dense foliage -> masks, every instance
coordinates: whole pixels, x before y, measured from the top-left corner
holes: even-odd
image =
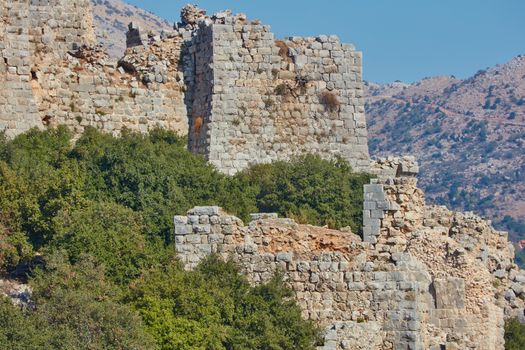
[[[505,350],[518,350],[525,349],[525,325],[520,323],[518,319],[514,318],[505,322]]]
[[[219,173],[202,158],[185,150],[185,140],[167,131],[157,130],[147,135],[125,133],[118,138],[89,129],[75,143],[66,127],[43,131],[33,130],[12,140],[0,139],[0,272],[6,273],[22,266],[28,267],[30,282],[34,290],[32,307],[22,309],[0,300],[0,342],[12,349],[39,348],[75,349],[311,349],[318,333],[311,323],[303,321],[290,293],[278,277],[267,284],[251,288],[233,264],[211,257],[192,273],[182,270],[174,255],[172,232],[172,216],[184,214],[195,205],[218,205],[246,221],[252,212],[269,211],[292,217],[301,222],[337,227],[350,226],[357,234],[360,230],[362,187],[369,179],[366,174],[354,174],[344,161],[325,161],[315,156],[305,156],[291,161],[255,166],[232,177]]]
[[[292,295],[277,276],[267,284],[251,288],[246,279],[242,277],[234,264],[222,262],[216,256],[212,256],[200,264],[199,268],[192,272],[182,272],[176,265],[170,265],[148,271],[133,286],[128,300],[140,313],[149,332],[154,335],[161,349],[263,349],[314,349],[312,339],[316,339],[317,331],[310,323],[302,321],[299,308],[291,299]]]

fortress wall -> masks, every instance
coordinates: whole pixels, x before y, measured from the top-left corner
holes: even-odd
[[[121,61],[126,63],[127,72],[103,51],[85,48],[77,52],[77,57],[69,56],[57,65],[43,65],[38,72],[38,84],[41,95],[39,103],[42,113],[42,119],[48,121],[49,125],[67,125],[79,135],[88,126],[93,126],[103,131],[118,134],[124,129],[145,132],[157,127],[178,131],[182,134],[186,133],[187,125],[182,76],[178,74],[177,67],[180,54],[180,42],[177,37],[161,46],[137,47],[129,50],[127,55]]]
[[[188,148],[197,153],[206,154],[210,148],[210,144],[212,135],[211,131],[216,124],[212,121],[213,116],[212,111],[215,105],[222,103],[221,101],[212,101],[213,92],[216,81],[213,68],[213,55],[214,49],[213,36],[214,36],[212,28],[208,26],[200,26],[194,35],[189,31],[182,35],[185,40],[183,51],[183,67],[185,80],[187,88],[185,98],[187,109],[189,126],[188,133]]]
[[[1,18],[0,23],[0,83],[2,87],[0,91],[0,130],[6,130],[8,136],[23,132],[32,127],[41,125],[35,100],[32,93],[31,82],[31,73],[33,49],[30,33],[31,25],[29,4],[25,1],[2,1],[0,5]]]
[[[96,43],[96,38],[93,26],[93,18],[90,0],[29,0],[29,9],[30,29],[34,50],[38,53],[47,49],[53,50],[55,55],[60,56],[68,50],[74,49],[83,45],[92,45]]]
[[[207,57],[201,61],[213,70],[213,89],[210,93],[209,80],[197,80],[192,100],[203,106],[211,106],[205,111],[191,114],[189,119],[204,118],[204,126],[199,133],[191,134],[195,130],[190,130],[190,150],[203,154],[221,171],[232,174],[254,163],[263,163],[307,153],[314,153],[330,158],[338,155],[349,160],[352,165],[360,169],[369,166],[361,71],[361,53],[354,51],[353,46],[341,44],[336,37],[294,38],[284,41],[276,41],[268,26],[246,21],[243,15],[231,16],[227,15],[218,20],[202,23],[195,40],[201,44],[206,43],[212,47],[205,48],[199,47],[199,52]]]
[[[293,220],[264,215],[256,218],[246,228],[240,220],[223,212],[217,207],[196,207],[185,216],[175,216],[175,233],[176,245],[179,256],[187,268],[192,268],[204,257],[212,253],[219,253],[225,258],[232,258],[240,264],[245,274],[252,283],[267,281],[278,271],[284,272],[287,282],[294,291],[305,318],[317,322],[326,330],[325,345],[318,349],[387,349],[396,344],[399,349],[417,345],[414,349],[423,349],[421,335],[415,330],[420,318],[418,305],[430,282],[428,276],[420,270],[420,264],[407,256],[399,257],[404,262],[397,267],[395,263],[389,262],[387,270],[377,263],[373,253],[368,252],[369,245],[362,243],[358,237],[349,232],[343,232],[296,224]],[[317,246],[322,241],[326,248]]]
[[[392,158],[376,160],[370,167],[377,177],[366,187],[364,217],[365,226],[379,233],[364,235],[364,240],[352,233],[296,224],[292,219],[277,219],[276,214],[256,214],[247,226],[218,207],[196,207],[185,216],[175,216],[175,241],[178,255],[188,269],[195,267],[202,258],[213,253],[236,260],[252,284],[266,281],[277,271],[282,271],[288,284],[294,291],[305,318],[318,322],[326,331],[324,349],[504,349],[503,331],[504,317],[523,315],[525,295],[525,274],[513,263],[513,249],[505,233],[494,230],[487,221],[470,213],[452,212],[443,207],[425,205],[423,192],[417,188],[416,176],[418,167],[412,157]],[[371,226],[368,221],[372,215],[378,216],[379,223]]]
[[[184,86],[182,74],[179,70],[181,39],[176,35],[166,38],[162,45],[158,43],[147,47],[141,46],[130,49],[122,60],[126,70],[118,66],[118,62],[112,59],[100,48],[93,46],[95,37],[92,25],[91,5],[89,0],[34,0],[3,2],[2,31],[4,39],[0,45],[4,64],[0,64],[0,82],[5,83],[6,88],[0,91],[0,128],[7,131],[8,136],[14,136],[33,127],[40,128],[62,124],[68,126],[79,135],[88,125],[118,135],[124,128],[144,132],[159,127],[177,131],[182,134],[187,133],[187,120],[184,102]]]

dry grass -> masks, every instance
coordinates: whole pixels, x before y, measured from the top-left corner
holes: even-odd
[[[332,92],[328,91],[326,91],[321,93],[320,97],[320,101],[324,106],[327,111],[332,112],[338,112],[340,109],[340,103],[336,94]]]
[[[279,56],[284,60],[289,63],[292,63],[292,59],[289,55],[289,48],[287,44],[284,41],[278,40],[274,42],[279,49]]]
[[[197,116],[195,119],[194,123],[193,128],[194,133],[199,133],[203,125],[204,121],[203,117],[201,116]]]

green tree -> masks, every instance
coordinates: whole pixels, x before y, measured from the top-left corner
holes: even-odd
[[[108,278],[117,283],[122,285],[139,276],[142,270],[151,267],[152,265],[164,263],[172,255],[173,247],[166,247],[160,239],[146,235],[141,215],[128,208],[114,203],[99,202],[89,201],[85,207],[78,208],[72,211],[68,210],[59,212],[54,219],[54,238],[48,246],[47,251],[63,250],[68,253],[70,263],[77,263],[85,254],[89,254],[104,264]]]
[[[348,163],[340,159],[332,161],[324,160],[318,156],[306,155],[295,159],[289,162],[280,161],[270,164],[256,165],[237,175],[249,186],[256,186],[258,190],[256,196],[257,206],[260,211],[267,212],[276,212],[283,216],[293,217],[300,222],[335,227],[351,226],[354,232],[360,233],[362,222],[363,185],[369,182],[370,176],[366,174],[353,173]]]
[[[271,349],[277,350],[294,349],[313,349],[318,336],[318,331],[312,323],[303,320],[298,307],[291,297],[291,293],[278,278],[253,289],[232,262],[224,262],[215,256],[211,256],[202,262],[195,271],[186,272],[176,263],[149,271],[134,283],[128,300],[140,313],[149,331],[157,341],[158,346],[162,349]]]
[[[47,259],[45,268],[37,273],[32,282],[35,307],[34,316],[39,320],[43,320],[43,326],[53,331],[53,338],[49,348],[64,349],[153,349],[153,340],[144,330],[140,317],[130,308],[119,302],[121,291],[105,278],[104,267],[88,256],[81,257],[75,266],[69,265],[63,254],[55,254]]]

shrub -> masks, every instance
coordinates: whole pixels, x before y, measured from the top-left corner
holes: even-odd
[[[515,318],[505,321],[505,350],[518,350],[525,349],[525,325],[522,324]]]
[[[336,94],[332,92],[328,91],[326,91],[320,94],[320,103],[324,105],[325,109],[326,110],[330,112],[338,112],[340,108],[340,103]]]
[[[60,211],[54,221],[54,228],[56,232],[53,240],[50,244],[50,250],[64,250],[71,263],[76,263],[86,254],[93,256],[99,261],[104,263],[108,278],[120,284],[127,284],[130,280],[139,276],[142,270],[167,259],[170,255],[161,242],[157,239],[151,238],[147,239],[141,216],[130,209],[114,203],[94,202],[89,202],[86,206],[72,211]]]
[[[77,266],[69,266],[59,254],[47,259],[47,264],[44,270],[40,270],[32,282],[34,307],[23,310],[12,305],[6,300],[0,300],[0,342],[5,349],[135,349],[152,349],[154,343],[150,335],[145,330],[139,317],[130,307],[118,302],[119,290],[105,280],[103,267],[94,263],[90,258],[84,257]]]
[[[32,247],[27,240],[26,236],[22,233],[18,232],[15,233],[11,232],[0,224],[0,271],[4,270],[13,270],[18,264],[29,262],[33,254]]]
[[[282,349],[313,349],[318,336],[318,331],[311,322],[302,320],[300,310],[291,297],[291,292],[278,277],[265,284],[252,288],[244,277],[239,274],[239,270],[232,262],[223,262],[214,255],[201,262],[196,271],[184,272],[176,263],[149,271],[133,284],[128,300],[140,312],[148,330],[156,340],[158,348],[163,349]]]
[[[340,159],[330,161],[322,159],[318,156],[306,155],[287,162],[282,161],[269,164],[256,165],[238,174],[237,177],[248,186],[256,188],[256,205],[260,212],[276,212],[283,216],[296,217],[300,222],[321,225],[331,224],[337,227],[351,226],[353,231],[358,234],[361,230],[363,191],[363,185],[369,182],[370,177],[366,174],[352,173],[350,166],[344,161]]]

